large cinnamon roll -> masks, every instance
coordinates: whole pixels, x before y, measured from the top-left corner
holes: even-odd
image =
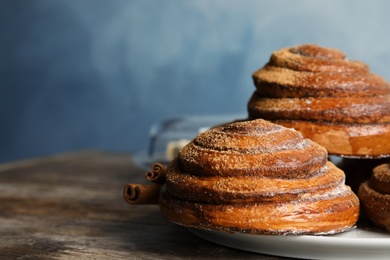
[[[180,151],[177,158],[170,163],[167,168],[166,182],[162,189],[159,203],[162,214],[174,223],[190,227],[218,230],[260,234],[332,234],[348,230],[354,227],[359,215],[359,202],[356,196],[344,182],[345,178],[344,172],[327,160],[327,150],[309,139],[304,139],[300,132],[260,119],[250,121],[236,122],[214,128],[200,134]]]
[[[368,66],[362,62],[349,60],[346,58],[345,54],[335,49],[324,48],[316,45],[302,45],[294,47],[281,49],[273,53],[268,63],[262,68],[253,73],[253,78],[256,89],[248,104],[249,119],[262,118],[288,127],[292,127],[301,132],[305,138],[309,138],[325,147],[331,155],[336,155],[348,157],[361,157],[378,158],[390,156],[390,84],[381,77],[370,72]]]
[[[370,179],[361,184],[358,193],[358,195],[361,201],[363,210],[369,219],[379,226],[386,228],[390,233],[390,164],[383,164],[374,168]]]

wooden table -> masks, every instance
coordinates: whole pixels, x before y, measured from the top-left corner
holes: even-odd
[[[125,202],[122,196],[124,185],[130,182],[141,183],[146,182],[144,177],[145,171],[136,167],[132,162],[132,157],[128,154],[107,153],[94,151],[81,152],[10,163],[0,165],[0,259],[171,259],[287,259],[236,250],[208,242],[192,234],[185,228],[173,224],[162,218],[157,205],[130,205]]]

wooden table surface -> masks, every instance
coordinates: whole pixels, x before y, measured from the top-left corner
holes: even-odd
[[[124,185],[130,182],[141,183],[147,182],[144,177],[145,170],[137,168],[132,162],[131,154],[108,153],[96,151],[83,151],[80,152],[9,163],[0,165],[0,259],[171,259],[287,259],[236,250],[206,241],[192,234],[185,228],[172,224],[161,216],[157,205],[130,205],[125,202],[122,196]]]

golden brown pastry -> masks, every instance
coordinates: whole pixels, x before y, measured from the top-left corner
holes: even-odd
[[[359,202],[357,196],[344,184],[345,176],[343,172],[327,160],[327,149],[305,138],[297,131],[259,119],[250,121],[237,122],[214,128],[200,134],[180,151],[178,157],[169,164],[166,173],[166,182],[162,189],[159,203],[162,214],[172,222],[189,227],[260,234],[332,234],[348,230],[354,227],[359,215]]]
[[[344,54],[338,50],[308,44],[282,49],[273,53],[268,63],[262,68],[253,73],[253,78],[256,89],[248,103],[249,119],[262,118],[289,127],[294,128],[302,133],[304,137],[309,138],[327,148],[330,155],[336,155],[348,157],[361,157],[378,158],[390,156],[390,84],[381,77],[370,72],[368,66],[361,62],[348,60]]]
[[[390,164],[383,164],[374,168],[370,179],[363,183],[359,188],[358,195],[361,201],[363,210],[366,214],[366,216],[376,224],[387,229],[390,233]]]

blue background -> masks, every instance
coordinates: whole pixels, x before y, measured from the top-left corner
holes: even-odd
[[[24,0],[2,0],[0,7],[0,161],[8,161],[82,149],[96,149],[133,152],[147,149],[149,127],[161,119],[183,115],[217,115],[246,113],[246,104],[254,89],[251,77],[252,72],[264,65],[272,52],[280,48],[305,43],[315,43],[328,47],[339,48],[352,59],[362,60],[370,65],[372,71],[390,80],[390,1],[345,1],[282,1],[233,1],[129,0]]]

